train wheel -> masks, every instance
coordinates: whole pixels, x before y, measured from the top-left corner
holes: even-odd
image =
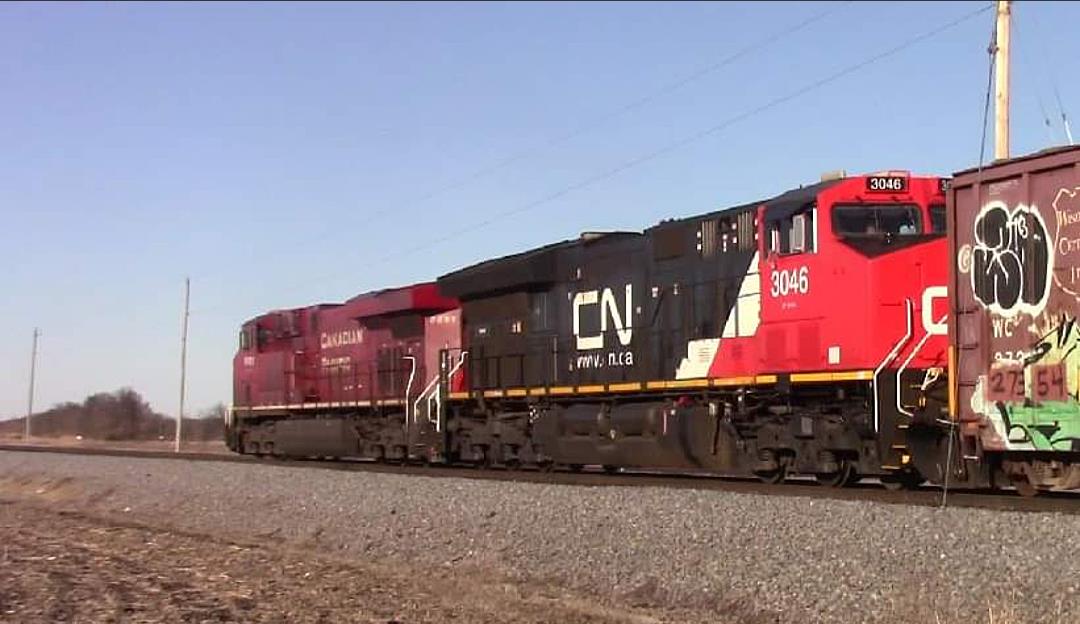
[[[754,473],[757,478],[764,483],[772,485],[783,483],[785,481],[787,474],[786,466],[782,466],[776,469],[767,471],[758,471]]]
[[[1030,481],[1026,476],[1022,476],[1013,479],[1012,484],[1020,496],[1028,498],[1036,496],[1039,494],[1039,489],[1034,485]]]
[[[848,460],[839,460],[839,470],[834,472],[824,473],[816,473],[815,478],[818,483],[825,486],[838,488],[850,485],[853,481],[858,479],[857,473],[855,473],[853,465]]]
[[[916,473],[897,473],[888,475],[882,476],[880,480],[885,489],[890,491],[911,490],[915,490],[922,484],[924,480],[922,476]]]
[[[621,471],[619,466],[607,464],[608,465],[603,465],[603,469],[605,473],[610,474],[615,474]]]
[[[764,483],[773,485],[782,483],[786,480],[788,465],[788,457],[778,454],[771,450],[764,450],[761,457],[765,466],[770,468],[754,471],[755,476]]]
[[[484,445],[477,446],[478,462],[479,467],[486,470],[491,469],[495,464],[491,447]]]

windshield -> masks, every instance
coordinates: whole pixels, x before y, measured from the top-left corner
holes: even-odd
[[[896,236],[916,235],[922,232],[921,213],[917,206],[906,204],[860,204],[858,205],[836,205],[832,212],[835,233],[839,236],[877,236],[889,234]]]

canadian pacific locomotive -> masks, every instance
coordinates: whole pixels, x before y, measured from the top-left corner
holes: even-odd
[[[762,200],[630,232],[597,232],[454,271],[428,283],[364,294],[344,303],[270,312],[244,323],[234,364],[234,401],[225,431],[230,448],[239,453],[560,468],[663,468],[756,476],[772,484],[798,473],[838,487],[872,475],[890,487],[912,487],[926,480],[981,487],[1014,484],[1023,492],[1080,486],[1080,409],[1077,404],[1080,329],[1074,322],[1080,279],[1080,150],[1067,149],[1006,162],[945,178],[892,171],[849,177],[839,175]]]

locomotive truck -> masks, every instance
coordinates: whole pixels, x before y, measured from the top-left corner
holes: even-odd
[[[348,302],[269,312],[243,323],[234,364],[234,400],[226,426],[227,443],[236,453],[579,470],[587,465],[753,475],[772,484],[798,473],[839,488],[871,475],[890,488],[914,487],[925,481],[980,487],[1015,486],[1023,493],[1080,487],[1080,356],[1075,316],[1080,290],[1080,149],[1053,150],[943,177],[889,170],[854,176],[834,175],[766,199],[686,218],[666,220],[642,231],[595,232],[446,273],[433,282],[359,295]]]

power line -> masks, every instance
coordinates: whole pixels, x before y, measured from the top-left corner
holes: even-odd
[[[492,164],[475,171],[417,198],[414,203],[429,200],[445,192],[459,188],[472,181],[502,169],[511,164],[532,155],[570,141],[591,131],[617,118],[641,108],[665,95],[672,93],[710,74],[731,64],[755,51],[802,30],[851,4],[853,0],[849,0],[831,8],[813,15],[791,26],[767,36],[714,63],[693,72],[633,101],[618,109],[602,114],[569,132],[551,139],[540,145],[529,148],[499,160]],[[376,212],[373,216],[377,217],[393,212],[394,209],[384,209]]]
[[[1043,99],[1041,91],[1041,84],[1027,91],[1032,94],[1036,101],[1040,112],[1041,119],[1047,131],[1050,146],[1055,142],[1053,131],[1053,125]],[[1027,51],[1027,46],[1023,45],[1017,45],[1018,55],[1021,63],[1030,76],[1035,76]],[[1012,16],[1012,24],[1013,38],[1017,39],[1021,39],[1020,32],[1019,21],[1014,13]]]
[[[565,133],[497,160],[437,187],[422,195],[399,202],[390,202],[391,206],[379,209],[364,217],[364,224],[369,225],[385,216],[428,201],[446,193],[456,190],[499,171],[513,164],[583,136],[616,119],[644,107],[666,95],[673,93],[763,48],[803,30],[852,4],[854,0],[847,0],[816,13],[794,24],[779,30],[743,47],[723,58],[662,86],[616,109],[601,114]],[[340,223],[335,229],[328,230],[308,241],[308,245],[323,241],[342,230]],[[198,276],[205,280],[207,274]]]
[[[481,229],[506,218],[526,212],[613,177],[628,170],[657,159],[710,136],[724,129],[770,110],[828,85],[884,59],[891,57],[909,48],[972,19],[992,9],[994,5],[987,5],[981,8],[971,11],[902,42],[894,46],[790,92],[727,119],[713,126],[686,136],[638,157],[629,160],[523,205],[496,213],[487,218],[426,241],[418,245],[402,249],[364,263],[367,268],[384,263],[405,254],[414,253]],[[304,281],[303,286],[341,276],[345,273],[323,274],[322,279]],[[203,313],[214,308],[207,308],[196,312]]]
[[[1056,101],[1062,122],[1064,134],[1069,144],[1073,145],[1073,140],[1068,118],[1059,91],[1053,64],[1049,62],[1049,55],[1045,47],[1044,40],[1040,37],[1036,36],[1032,38],[1037,41],[1037,46],[1042,56],[1043,62],[1042,66],[1046,68],[1049,75],[1052,90]],[[1036,12],[1031,12],[1032,22],[1036,30],[1042,31]]]
[[[981,174],[985,158],[986,137],[988,130],[988,123],[991,97],[993,90],[993,81],[995,66],[997,47],[997,38],[996,21],[991,29],[990,40],[987,50],[989,56],[988,67],[988,73],[982,122],[982,130],[978,162],[979,172]]]
[[[993,5],[987,5],[905,41],[893,47],[800,88],[726,120],[707,129],[697,132],[638,157],[516,208],[500,212],[486,219],[429,240],[419,245],[401,250],[371,261],[371,264],[380,264],[404,254],[416,252],[488,226],[503,219],[528,211],[605,180],[640,165],[666,155],[718,132],[730,126],[757,115],[825,86],[874,63],[894,55],[990,10]],[[336,274],[323,279],[331,279],[342,274]]]

